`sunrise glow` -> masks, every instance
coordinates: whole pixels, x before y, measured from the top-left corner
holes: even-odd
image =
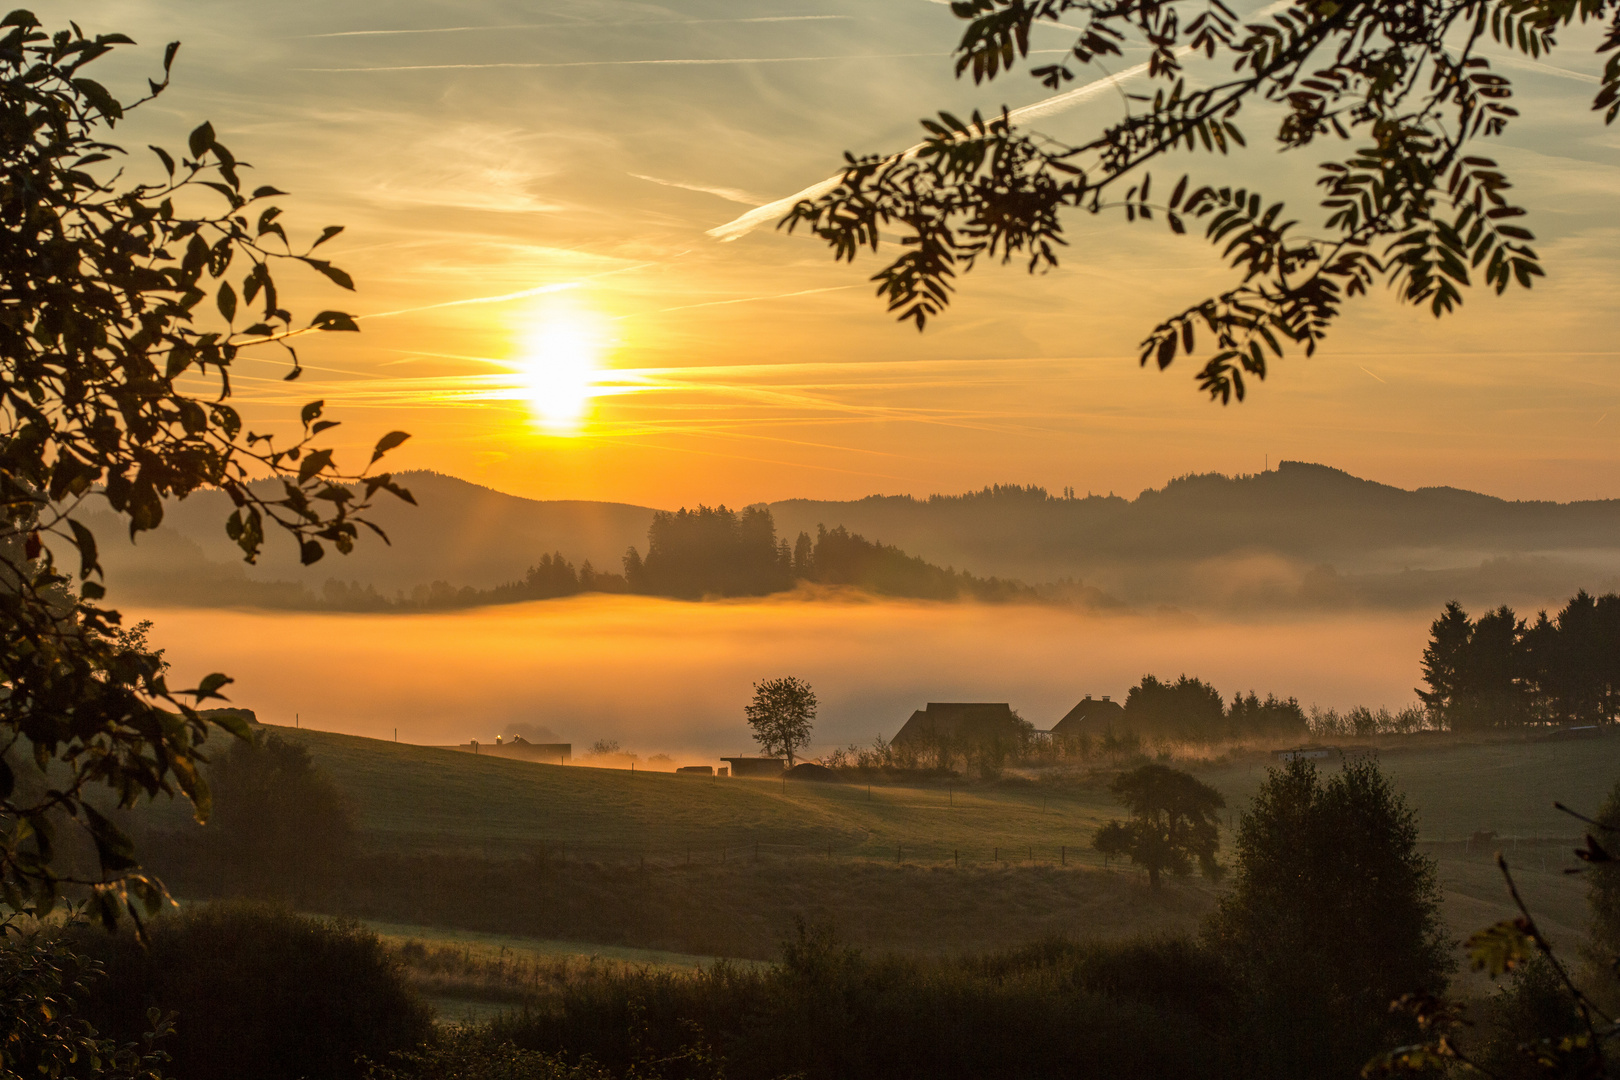
[[[591,319],[578,313],[546,313],[522,338],[516,362],[523,393],[537,424],[551,434],[575,434],[582,428],[590,407],[603,348],[603,336]]]

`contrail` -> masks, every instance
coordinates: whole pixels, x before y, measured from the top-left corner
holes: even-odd
[[[795,57],[614,60],[560,62],[507,62],[357,67],[301,68],[294,70],[323,73],[384,72],[490,69],[555,69],[612,66],[695,66],[791,63],[851,60],[893,59],[948,56],[948,53],[931,52],[925,53],[801,56]]]
[[[760,202],[759,197],[739,189],[723,187],[708,186],[677,181],[636,173],[629,173],[632,177],[656,184],[695,192],[709,194],[730,201],[754,206]]]
[[[790,15],[728,19],[657,19],[602,22],[585,21],[492,25],[477,25],[430,28],[365,30],[303,35],[303,39],[316,39],[373,36],[390,36],[504,31],[538,29],[585,29],[631,27],[646,25],[688,25],[768,23],[842,20],[853,20],[853,15]]]
[[[841,172],[791,195],[760,206],[728,222],[706,232],[724,243],[734,241],[766,223],[781,218],[800,201],[817,199],[837,189],[843,181]],[[1014,123],[1042,119],[1069,109],[1148,71],[1150,65],[1142,63],[1068,91],[1010,111],[1007,117]],[[1277,0],[1251,17],[1261,18],[1290,7],[1293,0]],[[926,144],[919,142],[889,159],[902,160],[915,156]],[[1174,51],[1177,58],[1193,53],[1192,46],[1183,46]]]
[[[373,313],[356,316],[357,320],[380,318],[414,313],[456,306],[498,303],[541,295],[571,290],[580,287],[581,281],[570,281],[541,286],[497,296],[481,297],[441,302],[418,307],[393,311]]]

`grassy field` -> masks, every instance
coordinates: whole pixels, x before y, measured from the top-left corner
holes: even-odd
[[[875,786],[707,778],[530,763],[313,731],[277,730],[303,742],[355,806],[364,851],[395,862],[401,876],[454,882],[476,877],[475,893],[518,893],[501,904],[482,894],[454,926],[538,938],[571,938],[697,954],[769,957],[797,915],[830,923],[853,944],[934,951],[1007,945],[1051,933],[1108,938],[1139,931],[1192,929],[1212,904],[1218,889],[1200,881],[1172,883],[1161,896],[1149,895],[1135,871],[1104,867],[1088,844],[1097,825],[1118,813],[1102,775],[1036,779],[1013,776],[994,783]],[[1419,813],[1423,844],[1440,862],[1448,920],[1459,937],[1510,912],[1491,856],[1500,845],[1522,870],[1522,886],[1551,933],[1568,940],[1585,922],[1581,879],[1562,874],[1579,824],[1552,809],[1552,800],[1594,809],[1620,776],[1620,737],[1561,743],[1490,743],[1378,748],[1384,768]],[[1253,754],[1194,770],[1228,797],[1232,821],[1263,779],[1270,758]],[[418,923],[444,921],[442,909],[379,884],[353,894],[358,915]],[[1475,832],[1496,832],[1497,840],[1473,845]]]

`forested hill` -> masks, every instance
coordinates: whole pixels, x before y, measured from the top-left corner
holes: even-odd
[[[1513,502],[1450,488],[1403,490],[1320,465],[1288,462],[1256,476],[1186,476],[1130,499],[1114,496],[1055,497],[1041,488],[1002,486],[957,496],[876,496],[849,502],[789,500],[770,505],[779,538],[840,527],[934,565],[1036,584],[1080,579],[1128,603],[1220,608],[1367,605],[1430,608],[1455,597],[1475,605],[1508,602],[1527,609],[1560,602],[1579,588],[1606,592],[1620,583],[1620,502]],[[243,569],[221,527],[229,507],[207,494],[170,507],[163,531],[130,549],[106,529],[109,573],[132,584],[146,583],[176,601],[256,602],[246,594],[224,599],[239,584],[252,593],[273,581],[317,591],[333,576],[392,594],[436,581],[483,590],[520,580],[548,552],[616,574],[627,547],[645,547],[655,509],[622,504],[522,499],[441,474],[418,472],[399,477],[417,496],[419,508],[384,501],[376,517],[393,539],[392,547],[363,541],[353,556],[300,569],[289,544],[268,554],[257,567]]]
[[[1373,552],[1448,549],[1499,554],[1620,548],[1620,500],[1577,503],[1513,502],[1453,488],[1422,488],[1412,491],[1361,479],[1327,466],[1284,461],[1273,471],[1237,477],[1209,474],[1181,477],[1130,500],[1116,496],[1055,497],[1036,487],[999,486],[964,495],[925,498],[874,496],[853,502],[783,501],[770,506],[784,534],[832,520],[935,560],[1040,579],[1097,560],[1184,560],[1258,549],[1303,558],[1356,562]]]
[[[1620,500],[1567,503],[1510,501],[1452,488],[1403,489],[1358,478],[1339,469],[1285,461],[1272,471],[1236,477],[1212,474],[1181,477],[1129,500],[1112,494],[1062,498],[1035,487],[999,486],[960,496],[874,497],[847,502],[792,500],[771,504],[779,528],[785,535],[832,520],[933,562],[1034,582],[1080,578],[1129,602],[1212,607],[1429,606],[1456,597],[1472,603],[1553,604],[1579,587],[1611,587],[1620,577]]]

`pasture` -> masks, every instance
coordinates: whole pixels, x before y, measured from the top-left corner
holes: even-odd
[[[1098,938],[1194,929],[1220,890],[1203,880],[1172,881],[1157,895],[1129,867],[1108,866],[1088,847],[1095,827],[1118,814],[1105,773],[1007,777],[999,781],[898,786],[693,777],[664,773],[539,764],[315,731],[278,728],[279,734],[302,741],[355,808],[362,857],[383,868],[347,888],[346,914],[500,934],[707,955],[770,957],[797,916],[830,924],[846,941],[869,947],[934,952],[1003,947],[1051,934]],[[1620,776],[1620,737],[1573,742],[1394,743],[1377,748],[1384,768],[1418,812],[1423,846],[1439,861],[1448,921],[1458,937],[1511,912],[1492,858],[1499,846],[1510,856],[1525,894],[1554,940],[1571,940],[1585,923],[1583,882],[1563,873],[1580,824],[1552,809],[1553,800],[1594,810]],[[1255,753],[1191,769],[1228,798],[1231,824],[1263,779],[1271,758]],[[1481,831],[1499,834],[1489,843],[1470,840]]]

